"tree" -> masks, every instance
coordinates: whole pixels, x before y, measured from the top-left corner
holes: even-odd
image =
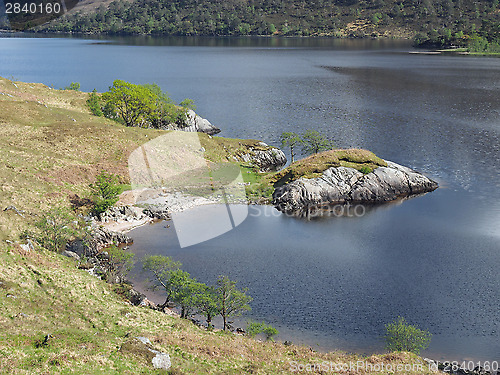
[[[308,130],[302,134],[302,149],[304,153],[309,154],[315,154],[333,148],[334,146],[333,142],[328,139],[328,138],[321,134],[317,131],[313,130]]]
[[[250,321],[247,325],[247,330],[246,328],[247,334],[251,337],[255,337],[257,334],[262,333],[265,335],[267,340],[275,341],[272,338],[280,332],[278,330],[270,325],[265,323],[266,322],[260,322],[262,323]]]
[[[193,311],[196,305],[196,295],[202,290],[202,284],[197,282],[195,279],[191,278],[190,274],[182,270],[178,269],[172,271],[168,280],[167,283],[170,289],[171,300],[177,304],[181,309],[181,318],[188,318]]]
[[[228,327],[227,318],[234,316],[238,316],[245,311],[250,310],[249,302],[251,302],[252,298],[244,293],[248,290],[247,289],[239,290],[236,287],[236,282],[231,280],[226,276],[220,275],[216,284],[215,291],[216,299],[218,306],[219,313],[223,320],[223,328],[225,331]]]
[[[291,161],[293,164],[295,155],[294,151],[295,147],[300,144],[302,140],[299,135],[293,132],[283,132],[280,138],[282,147],[289,147],[290,149],[291,157]]]
[[[201,288],[198,292],[194,297],[195,299],[194,303],[198,312],[206,318],[207,325],[208,329],[213,328],[212,323],[212,318],[219,314],[219,311],[217,303],[215,290],[214,287],[208,286],[206,284],[202,284]]]
[[[118,200],[121,189],[118,183],[118,176],[103,170],[96,178],[95,182],[90,185],[91,191],[91,198],[93,206],[92,211],[93,215],[99,215],[115,204]]]
[[[169,257],[158,255],[148,255],[143,260],[143,269],[152,273],[152,276],[149,280],[153,289],[163,288],[166,293],[166,301],[160,306],[163,308],[171,301],[173,290],[171,283],[173,280],[171,277],[173,272],[180,269],[181,263],[174,261]]]
[[[103,112],[102,111],[99,97],[97,93],[95,88],[89,95],[89,96],[86,102],[92,114],[99,117],[103,116]]]
[[[75,219],[67,209],[56,207],[45,213],[39,221],[34,224],[38,231],[32,234],[33,237],[39,245],[46,249],[51,251],[60,252],[64,249],[64,245],[77,233],[77,225]]]
[[[405,351],[412,352],[418,355],[421,352],[419,351],[428,348],[432,334],[428,331],[421,330],[415,326],[408,324],[403,317],[399,317],[394,321],[386,325],[386,333],[385,337],[386,343],[386,349],[392,351]]]
[[[108,269],[106,273],[106,278],[108,282],[115,283],[119,283],[123,277],[127,275],[130,271],[133,265],[133,260],[134,254],[126,251],[122,248],[115,245],[113,245],[105,250],[108,254],[108,259],[109,265]]]
[[[64,90],[66,90],[79,91],[80,89],[80,83],[76,82],[71,82],[71,84],[70,85],[65,87]]]
[[[155,108],[155,100],[154,95],[151,90],[146,87],[126,82],[122,80],[115,80],[107,92],[101,95],[106,107],[105,116],[113,118],[118,115],[126,126],[143,126],[148,116]]]

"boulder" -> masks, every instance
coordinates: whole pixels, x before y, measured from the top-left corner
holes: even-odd
[[[247,152],[239,155],[239,159],[244,162],[249,162],[253,164],[259,168],[263,172],[277,170],[281,168],[286,164],[287,160],[285,155],[283,151],[275,147],[270,146],[263,142],[258,142],[255,147],[251,145],[247,146]]]
[[[170,130],[180,130],[188,132],[202,132],[211,135],[218,134],[221,130],[213,125],[207,120],[196,114],[193,110],[189,109],[187,112],[184,126],[179,126],[176,124],[170,124],[163,129]]]
[[[363,203],[373,203],[390,201],[400,198],[435,190],[439,185],[425,176],[411,169],[392,162],[387,161],[387,167],[378,167],[372,172],[364,174],[352,168],[346,167],[332,167],[324,171],[320,177],[312,178],[301,178],[277,188],[273,194],[273,203],[280,211],[291,212],[304,209],[308,207],[326,204],[340,204],[348,202]]]

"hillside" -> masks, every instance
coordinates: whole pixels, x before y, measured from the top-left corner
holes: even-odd
[[[132,337],[140,336],[149,338],[155,348],[170,355],[172,362],[171,374],[291,374],[294,368],[316,365],[316,370],[307,373],[321,373],[318,364],[325,363],[342,365],[364,361],[376,369],[385,366],[407,365],[416,371],[404,371],[409,374],[432,374],[420,357],[405,353],[391,353],[365,357],[341,352],[321,354],[304,347],[268,342],[259,342],[243,336],[222,332],[209,332],[194,325],[190,321],[170,316],[146,307],[135,307],[113,292],[112,286],[76,267],[75,260],[42,249],[26,250],[20,246],[19,234],[26,229],[51,205],[58,204],[69,207],[69,197],[75,194],[85,195],[98,170],[106,169],[122,176],[122,182],[126,183],[126,161],[132,150],[164,131],[125,127],[108,120],[91,116],[84,104],[87,94],[79,92],[55,90],[41,84],[29,84],[0,78],[0,200],[2,204],[0,212],[0,325],[0,367],[2,374],[162,374],[161,370],[154,370],[141,352],[126,351],[124,344]],[[210,147],[214,159],[220,158],[224,148],[242,144],[234,139],[218,143],[214,136]],[[359,374],[377,372],[361,368],[348,373]],[[19,212],[3,209],[14,205]]]
[[[446,0],[323,0],[312,1],[292,0],[230,0],[222,2],[206,0],[201,1],[189,0],[141,0],[129,1],[117,0],[91,11],[86,7],[83,11],[79,11],[77,6],[70,14],[42,27],[41,32],[71,32],[95,34],[148,35],[234,35],[330,36],[343,37],[394,37],[413,38],[416,34],[429,35],[436,41],[453,38],[458,32],[468,35],[481,28],[483,21],[498,21],[499,11],[498,1]]]

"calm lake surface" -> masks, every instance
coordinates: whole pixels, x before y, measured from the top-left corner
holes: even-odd
[[[316,129],[332,137],[338,147],[363,147],[382,157],[421,171],[439,182],[442,188],[424,196],[370,210],[365,216],[308,220],[286,217],[270,207],[250,206],[249,216],[239,227],[215,239],[181,250],[174,231],[166,222],[133,230],[134,250],[139,256],[148,253],[169,255],[183,263],[183,268],[201,281],[211,282],[220,274],[228,274],[253,296],[251,317],[269,322],[280,329],[280,338],[321,348],[364,352],[383,351],[384,325],[399,315],[433,333],[431,346],[422,354],[440,359],[500,361],[500,59],[490,58],[409,54],[413,50],[408,44],[394,42],[293,39],[191,39],[187,38],[98,40],[49,38],[4,38],[0,40],[0,76],[26,81],[41,82],[58,88],[80,81],[83,90],[105,91],[115,78],[140,83],[156,82],[176,100],[195,99],[198,113],[223,130],[222,136],[260,139],[277,146],[280,132]],[[139,270],[134,275],[141,287]]]

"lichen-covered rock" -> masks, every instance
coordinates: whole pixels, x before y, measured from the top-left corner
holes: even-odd
[[[180,130],[188,132],[202,132],[211,135],[218,134],[221,130],[213,125],[207,120],[196,114],[193,110],[189,109],[187,112],[184,126],[181,127],[174,124],[169,125],[164,129],[171,130]]]
[[[300,178],[290,183],[277,188],[273,195],[273,204],[279,209],[286,212],[300,210],[310,206],[325,204],[333,204],[349,202],[367,203],[386,202],[400,198],[431,191],[437,188],[438,184],[425,176],[409,168],[387,161],[387,167],[379,167],[372,172],[364,174],[352,168],[344,167],[333,167],[326,170],[319,178]]]
[[[275,147],[270,146],[263,142],[257,142],[256,147],[248,146],[248,152],[239,155],[240,160],[245,162],[249,162],[253,164],[260,169],[260,171],[266,172],[264,171],[278,170],[286,164],[287,160],[285,155],[283,151]]]

